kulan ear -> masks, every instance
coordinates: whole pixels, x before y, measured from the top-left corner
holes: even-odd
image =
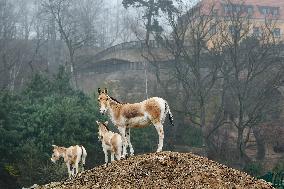
[[[96,121],[96,122],[98,126],[100,122],[98,121]]]
[[[98,88],[98,93],[101,94],[101,90],[102,89]]]
[[[108,125],[108,121],[105,121],[104,124],[107,125]]]
[[[104,92],[106,95],[108,91],[107,92],[107,88],[106,89],[105,87]]]
[[[58,147],[56,145],[52,145],[53,149],[54,148]]]

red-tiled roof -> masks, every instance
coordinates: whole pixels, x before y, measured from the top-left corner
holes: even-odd
[[[275,18],[279,19],[284,20],[284,0],[243,0],[245,1],[239,0],[229,0],[231,1],[223,0],[201,0],[198,4],[198,5],[202,5],[207,9],[213,6],[214,4],[214,9],[218,9],[218,14],[219,16],[223,16],[227,15],[225,14],[223,5],[229,4],[227,3],[230,2],[234,4],[247,5],[252,5],[253,7],[253,11],[252,18],[261,19],[262,19],[268,16],[267,15],[261,14],[259,7],[278,7],[279,9],[279,15],[273,16]]]

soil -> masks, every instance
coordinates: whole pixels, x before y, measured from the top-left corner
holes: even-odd
[[[102,165],[78,174],[75,178],[70,179],[60,182],[55,182],[36,187],[38,189],[57,189],[68,188],[72,189],[107,188],[175,188],[210,189],[254,189],[269,189],[273,188],[271,185],[263,180],[259,180],[245,173],[215,162],[204,157],[198,156],[191,153],[165,152],[158,153],[153,153],[134,156],[124,160],[116,161],[107,165]]]

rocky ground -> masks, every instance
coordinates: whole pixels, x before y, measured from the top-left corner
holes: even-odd
[[[264,181],[252,177],[245,173],[225,166],[216,162],[207,159],[207,158],[195,155],[191,153],[163,152],[159,153],[154,153],[134,156],[125,160],[117,161],[106,166],[99,166],[79,174],[75,178],[60,182],[52,183],[36,187],[38,189],[55,189],[68,188],[73,189],[78,188],[82,189],[93,188],[183,188],[206,189],[221,189],[225,188],[234,189],[246,189],[269,189],[273,187]]]

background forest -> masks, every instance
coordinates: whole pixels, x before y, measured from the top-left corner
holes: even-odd
[[[98,110],[97,98],[86,95],[81,91],[72,89],[70,85],[70,78],[63,68],[60,68],[58,73],[49,79],[45,74],[38,75],[34,75],[29,84],[20,93],[14,94],[5,90],[1,91],[1,129],[1,146],[0,150],[1,156],[1,177],[2,183],[1,187],[5,188],[30,185],[35,182],[44,184],[51,181],[60,180],[67,177],[66,167],[62,160],[57,166],[50,161],[52,150],[52,144],[57,144],[63,146],[70,146],[76,144],[84,145],[87,150],[88,155],[86,165],[87,169],[104,163],[104,157],[100,142],[98,140],[96,120],[105,120],[106,118],[101,116]],[[140,153],[153,151],[149,142],[153,141],[153,134],[149,130],[142,133],[133,134],[134,139],[133,142],[137,153]],[[141,145],[140,141],[144,141]]]

